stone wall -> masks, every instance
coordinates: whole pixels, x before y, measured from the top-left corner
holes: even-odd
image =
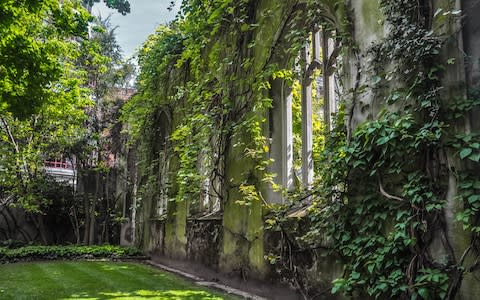
[[[187,224],[187,243],[186,247],[187,251],[187,259],[194,262],[202,264],[215,270],[218,270],[222,243],[223,239],[223,234],[222,219],[190,219]]]
[[[301,218],[292,217],[290,232],[266,232],[264,222],[266,212],[264,203],[258,201],[246,206],[238,202],[243,196],[238,187],[245,182],[252,184],[261,192],[267,205],[283,203],[283,196],[263,181],[264,174],[255,168],[255,163],[244,155],[245,149],[234,146],[243,143],[250,137],[239,134],[229,137],[225,147],[224,179],[221,183],[222,197],[221,210],[213,212],[214,218],[209,218],[212,212],[198,210],[198,199],[187,201],[176,201],[178,187],[175,180],[179,167],[179,162],[166,137],[181,123],[183,107],[161,107],[147,142],[137,147],[145,165],[154,167],[154,171],[149,173],[144,168],[125,167],[128,174],[135,173],[131,181],[135,182],[129,189],[133,200],[142,188],[147,188],[135,213],[126,214],[131,220],[136,243],[148,252],[203,264],[221,272],[262,279],[269,277],[287,279],[292,287],[306,290],[312,295],[319,293],[327,295],[325,299],[332,299],[329,293],[332,280],[342,275],[342,262],[338,257],[328,256],[329,248],[327,238],[320,249],[307,249],[286,240],[295,241],[310,224]],[[402,86],[402,82],[398,81],[380,91],[372,86],[372,46],[385,40],[389,29],[377,0],[348,1],[347,11],[324,0],[325,7],[329,7],[329,17],[336,27],[344,26],[343,22],[347,17],[351,19],[351,42],[356,46],[354,50],[344,51],[341,59],[342,93],[341,98],[346,107],[346,125],[350,138],[353,131],[367,121],[375,119],[382,110],[400,111],[395,105],[387,105],[381,93]],[[446,103],[450,97],[466,95],[478,88],[480,47],[476,38],[480,23],[473,17],[480,7],[475,0],[443,1],[433,1],[432,11],[444,6],[450,9],[464,9],[466,16],[464,24],[454,23],[442,28],[451,38],[444,45],[442,58],[455,58],[458,63],[448,67],[443,80],[445,87],[442,97]],[[254,16],[258,29],[254,31],[252,39],[256,41],[252,49],[247,47],[238,50],[244,55],[252,55],[256,67],[275,62],[285,68],[293,68],[293,59],[281,45],[286,43],[289,30],[298,29],[299,23],[290,24],[292,15],[306,13],[303,6],[295,1],[277,1],[261,0],[256,4]],[[286,172],[284,167],[287,163],[284,128],[285,116],[285,106],[289,92],[284,80],[272,80],[270,95],[273,99],[273,106],[268,113],[257,115],[258,120],[265,119],[263,134],[271,139],[267,156],[274,159],[270,169],[279,176],[274,180],[281,185],[289,181],[290,171]],[[455,219],[459,204],[456,200],[458,182],[453,174],[449,174],[447,206],[445,212],[447,244],[452,245],[457,261],[467,247],[469,236]],[[475,271],[465,278],[458,299],[476,299],[479,286]],[[479,110],[475,109],[463,124],[455,124],[457,132],[478,132],[480,125]],[[434,259],[442,260],[445,255],[442,232],[438,229],[430,247]],[[188,77],[188,70],[178,69],[171,72],[169,81],[181,86]],[[271,266],[266,258],[271,254],[288,258],[284,265]],[[446,159],[455,164],[457,170],[473,167],[459,162],[454,153],[449,153]],[[384,62],[385,69],[393,72],[399,67],[393,62]],[[172,86],[166,86],[161,97],[173,97]],[[361,196],[362,186],[355,186],[351,189],[356,192],[352,197]],[[226,37],[219,36],[218,40],[231,43]],[[471,254],[466,258],[473,263],[476,258]],[[161,191],[167,186],[168,190],[165,198]],[[238,102],[251,100],[239,97]],[[469,59],[464,61],[464,51]]]
[[[52,210],[45,215],[41,215],[29,213],[22,209],[6,207],[5,206],[0,209],[0,242],[8,243],[10,242],[24,244],[32,243],[45,244],[56,244],[75,243],[76,241],[73,233],[73,229],[67,214],[54,209],[59,207],[54,206]]]
[[[173,201],[176,197],[178,189],[175,179],[178,171],[178,159],[168,145],[164,149],[153,146],[147,149],[140,145],[138,147],[146,166],[154,165],[154,161],[160,157],[168,165],[164,171],[159,171],[163,167],[155,165],[156,170],[153,176],[155,182],[168,182],[168,202],[165,210],[159,213],[157,208],[163,200],[154,191],[142,195],[141,209],[136,212],[136,243],[149,252],[177,259],[186,259],[202,263],[226,273],[245,274],[253,278],[265,278],[269,272],[269,268],[264,259],[263,203],[257,202],[250,206],[241,205],[235,202],[243,197],[238,190],[238,185],[245,181],[247,176],[252,176],[252,182],[267,193],[273,195],[270,187],[262,182],[262,174],[256,171],[254,162],[244,156],[244,148],[234,147],[238,143],[242,143],[249,137],[239,135],[227,142],[225,158],[225,179],[221,187],[225,199],[221,205],[223,210],[215,212],[217,220],[211,220],[208,216],[211,212],[207,211],[201,212],[194,218],[190,215],[199,209],[187,201]],[[255,60],[255,68],[267,64],[272,58],[285,63],[289,60],[277,55],[277,50],[272,53],[273,46],[283,39],[286,32],[281,32],[290,20],[286,16],[294,11],[295,1],[259,1],[254,15],[258,19],[254,21],[260,24],[253,37],[257,45],[250,50],[245,43],[243,51],[251,53]],[[161,137],[155,136],[155,132],[164,131],[167,137],[171,134],[170,128],[176,128],[181,122],[183,117],[181,111],[186,107],[164,107],[159,109],[160,117],[149,132],[153,136],[145,136],[148,141],[143,145],[156,145],[164,143]],[[170,73],[169,81],[179,85],[188,79],[188,71],[180,68]],[[146,174],[137,174],[135,181],[138,183],[138,190],[145,186],[148,179]],[[167,98],[174,94],[174,86],[166,87],[161,97]],[[232,43],[227,38],[219,35],[218,39],[225,39],[225,43]],[[160,113],[168,110],[168,117]],[[250,100],[238,98],[238,102]],[[162,187],[155,185],[156,190]],[[192,198],[192,202],[200,200]],[[257,118],[264,118],[262,114]],[[264,128],[267,135],[268,128]]]

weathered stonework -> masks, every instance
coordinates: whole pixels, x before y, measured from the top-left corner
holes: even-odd
[[[180,162],[168,144],[163,149],[152,149],[151,157],[146,158],[147,164],[153,164],[158,157],[167,162],[167,171],[158,170],[153,174],[157,183],[161,182],[159,189],[169,185],[165,211],[157,214],[157,209],[160,199],[155,189],[150,197],[143,198],[135,220],[136,243],[150,253],[201,263],[221,272],[240,276],[264,279],[273,276],[275,269],[265,258],[271,253],[285,250],[279,241],[283,237],[265,230],[264,218],[266,214],[265,203],[257,201],[244,205],[239,203],[243,196],[238,187],[245,182],[254,185],[264,198],[266,204],[278,204],[283,202],[282,195],[262,181],[264,174],[255,168],[255,161],[245,156],[245,149],[237,146],[248,142],[249,136],[237,134],[230,137],[226,145],[223,180],[220,184],[223,198],[220,211],[202,213],[194,199],[190,202],[177,200],[178,187],[175,181]],[[382,110],[399,111],[398,107],[386,104],[381,93],[400,87],[404,82],[395,82],[379,91],[373,87],[372,46],[384,42],[388,34],[389,26],[377,0],[348,1],[347,12],[341,5],[331,10],[336,28],[344,28],[345,24],[341,20],[351,18],[351,40],[356,46],[355,50],[345,51],[341,57],[342,97],[346,107],[346,124],[350,139],[353,131],[367,121],[376,119]],[[444,46],[442,58],[454,58],[457,63],[448,66],[443,79],[445,87],[442,97],[446,103],[454,96],[464,96],[479,87],[480,69],[480,45],[475,37],[479,30],[480,25],[469,11],[464,11],[467,15],[464,27],[456,23],[441,28],[453,37]],[[259,25],[253,33],[253,38],[256,42],[251,49],[244,44],[242,55],[252,54],[256,73],[268,63],[277,63],[283,68],[292,69],[294,59],[281,45],[286,39],[288,28],[297,28],[289,23],[288,16],[297,9],[295,1],[274,1],[264,0],[258,2],[255,8],[255,23]],[[285,149],[285,145],[291,145],[290,126],[285,126],[286,114],[289,110],[290,89],[281,78],[271,81],[272,87],[269,95],[273,100],[273,106],[268,113],[254,115],[262,125],[263,132],[269,141],[269,148],[265,156],[275,159],[268,170],[278,175],[274,181],[290,190],[292,184],[291,149]],[[303,250],[290,255],[290,261],[299,271],[293,276],[301,276],[307,290],[329,290],[333,279],[342,276],[342,262],[336,257],[327,256],[329,243],[327,239],[322,243],[325,249]],[[437,262],[444,262],[447,258],[445,243],[450,244],[458,260],[470,242],[469,237],[455,217],[461,205],[456,199],[458,182],[454,174],[449,174],[447,201],[445,212],[447,240],[443,241],[442,231],[436,232],[429,250]],[[458,299],[475,299],[480,292],[476,272],[465,278]],[[457,132],[478,132],[480,127],[479,110],[475,109],[466,119],[464,124],[453,124]],[[453,1],[433,1],[435,8],[447,6],[451,9],[463,9],[470,5],[475,13],[480,9],[474,0]],[[163,131],[165,136],[169,136],[172,129],[181,123],[182,116],[181,107],[169,107],[172,118],[168,120],[169,128]],[[293,240],[302,235],[302,226],[309,227],[306,221],[295,217],[289,237]],[[188,76],[179,71],[174,71],[171,78],[172,85],[182,85]],[[452,152],[445,158],[459,170],[471,167],[458,161]],[[352,186],[353,198],[362,195],[363,186]],[[398,68],[394,62],[385,62],[385,70],[394,71]],[[172,86],[166,86],[163,97],[173,96]],[[147,180],[138,174],[135,179],[141,187]],[[219,36],[218,40],[234,44],[227,37]],[[249,100],[242,97],[235,98],[236,104]],[[472,61],[464,63],[464,51]],[[472,255],[466,258],[472,263],[477,259]]]

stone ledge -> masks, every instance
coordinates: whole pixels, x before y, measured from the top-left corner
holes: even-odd
[[[152,266],[163,270],[183,277],[194,282],[197,285],[206,287],[218,290],[233,296],[243,297],[244,299],[257,300],[268,300],[267,298],[261,297],[226,285],[213,282],[207,281],[199,277],[180,270],[169,267],[162,264],[156,263],[150,260],[145,262],[147,264]]]

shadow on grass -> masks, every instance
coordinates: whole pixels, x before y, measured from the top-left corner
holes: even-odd
[[[0,273],[0,300],[8,299],[23,300],[35,299],[40,300],[62,299],[69,300],[77,299],[82,300],[102,300],[143,299],[154,300],[158,299],[171,300],[212,300],[235,299],[235,298],[202,288],[192,283],[172,275],[141,264],[131,263],[78,262],[50,262],[48,263],[34,263],[6,266]]]
[[[166,291],[146,290],[137,290],[130,292],[100,292],[95,295],[93,295],[86,293],[79,293],[73,294],[69,297],[65,298],[62,298],[62,300],[72,300],[76,299],[89,300],[112,299],[118,300],[129,299],[148,299],[153,300],[153,299],[176,300],[221,300],[225,298],[216,296],[204,291],[186,290],[170,290]]]

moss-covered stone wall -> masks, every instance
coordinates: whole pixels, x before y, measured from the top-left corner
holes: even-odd
[[[390,112],[401,118],[408,110],[408,99],[402,104],[389,101],[412,80],[401,74],[406,64],[396,52],[395,59],[382,57],[383,45],[391,42],[392,20],[384,11],[395,1],[362,0],[354,1],[306,1],[284,1],[262,0],[250,2],[245,16],[253,26],[234,33],[218,30],[199,51],[197,58],[205,61],[204,68],[218,78],[234,78],[230,81],[214,80],[202,86],[210,97],[229,104],[221,108],[235,113],[225,114],[232,122],[230,127],[215,131],[217,135],[204,137],[208,142],[222,140],[220,152],[208,152],[214,157],[220,153],[216,180],[221,182],[217,197],[221,202],[221,211],[200,211],[202,195],[185,193],[187,184],[178,181],[184,174],[184,161],[175,145],[159,138],[158,132],[164,132],[170,139],[193,108],[193,104],[184,100],[189,89],[199,88],[192,81],[200,70],[191,65],[199,62],[192,59],[182,65],[175,60],[169,63],[167,78],[157,82],[156,93],[147,95],[159,99],[158,111],[168,112],[168,131],[165,123],[154,119],[138,147],[140,165],[136,180],[138,186],[135,224],[137,244],[149,252],[175,259],[186,259],[205,264],[224,273],[263,279],[279,275],[281,280],[289,279],[296,288],[306,290],[309,296],[322,291],[330,300],[332,281],[350,279],[363,288],[360,275],[344,264],[343,259],[355,258],[356,252],[345,255],[332,254],[334,239],[325,232],[318,232],[317,247],[312,248],[303,238],[314,226],[316,214],[306,209],[313,203],[303,200],[291,207],[304,206],[302,214],[288,214],[286,226],[275,232],[267,232],[265,220],[283,199],[279,192],[274,192],[270,183],[266,179],[268,171],[280,172],[279,164],[259,169],[258,158],[246,154],[253,135],[241,125],[248,121],[257,124],[266,141],[262,158],[279,160],[283,149],[268,149],[282,145],[274,133],[282,123],[280,109],[286,91],[284,78],[268,78],[271,87],[262,92],[272,100],[268,109],[257,109],[253,90],[260,79],[255,77],[267,66],[275,65],[279,69],[294,70],[296,56],[289,51],[292,33],[305,30],[304,39],[314,27],[308,27],[303,17],[309,15],[312,3],[318,5],[323,28],[336,33],[336,42],[342,48],[335,67],[341,83],[340,100],[345,119],[338,127],[346,127],[345,147],[355,139],[355,133],[367,123],[380,120]],[[439,76],[442,87],[438,92],[441,108],[447,107],[452,99],[472,94],[479,87],[478,48],[474,38],[480,27],[468,11],[465,27],[449,18],[435,19],[433,14],[440,10],[452,14],[468,5],[474,7],[474,1],[437,0],[432,7],[423,6],[419,14],[432,29],[431,35],[436,37],[450,36],[442,44],[437,58],[449,62]],[[475,266],[476,252],[468,251],[472,235],[455,219],[464,206],[457,198],[461,181],[454,171],[469,170],[478,165],[463,162],[458,159],[458,151],[447,150],[438,160],[440,166],[448,172],[437,177],[445,191],[445,205],[438,216],[442,221],[440,226],[428,231],[428,242],[422,251],[437,265],[464,259]],[[349,188],[345,211],[365,200],[367,185],[373,186],[375,195],[382,200],[403,201],[401,181],[405,169],[387,177],[384,182],[371,174],[355,165],[348,173],[346,183],[332,183],[331,189]],[[362,219],[379,218],[381,241],[386,240],[395,228],[394,212],[368,212],[361,207],[354,212],[367,215]],[[473,109],[467,117],[454,124],[448,124],[454,133],[461,134],[479,131],[479,109]],[[478,292],[477,270],[473,269],[463,279],[457,299],[474,299]],[[365,291],[347,291],[352,298],[369,297]],[[189,131],[183,138],[187,140],[202,129],[185,126]],[[421,161],[428,154],[420,151],[411,157],[401,158]],[[373,268],[356,266],[377,281]],[[227,57],[232,60],[220,67],[213,60]],[[250,200],[246,200],[244,186],[253,187]],[[425,117],[418,109],[411,116],[415,120]],[[382,282],[367,292],[374,295],[380,287],[385,288]],[[392,262],[406,253],[390,254]],[[164,200],[167,209],[159,212],[158,206]],[[289,265],[281,265],[277,261],[286,257]],[[206,88],[211,86],[223,92],[217,94]],[[350,154],[339,151],[331,159]],[[158,196],[167,189],[167,200]],[[465,52],[473,61],[465,64]],[[364,228],[348,228],[356,234]],[[334,196],[330,195],[321,201],[328,203]],[[403,269],[411,271],[413,267],[400,264]],[[190,155],[200,158],[198,149]],[[193,116],[200,119],[204,109]],[[181,60],[182,54],[176,53],[175,59]],[[413,290],[416,282],[408,282]]]
[[[383,12],[379,1],[373,0],[351,1],[352,36],[356,49],[341,60],[345,61],[344,67],[345,91],[351,91],[345,95],[348,132],[353,132],[366,122],[380,118],[385,111],[401,112],[406,108],[384,102],[386,94],[405,85],[402,79],[408,77],[397,73],[406,66],[396,64],[395,59],[380,62],[385,73],[378,75],[373,48],[377,44],[387,43],[388,35],[392,28]],[[422,6],[427,12],[433,35],[444,38],[437,63],[441,68],[442,62],[448,62],[440,76],[442,87],[438,94],[441,99],[440,110],[444,113],[453,102],[459,99],[479,97],[470,93],[478,90],[478,78],[479,74],[478,63],[479,46],[474,35],[479,32],[479,22],[475,21],[473,16],[478,12],[479,6],[470,1],[436,0]],[[428,251],[432,261],[441,265],[451,261],[475,267],[475,261],[478,257],[478,252],[468,250],[472,247],[472,233],[458,220],[458,216],[465,208],[461,198],[459,188],[462,184],[462,177],[457,174],[479,167],[478,163],[466,162],[459,159],[458,150],[449,149],[440,160],[442,165],[448,165],[449,172],[442,186],[445,190],[446,203],[443,216],[444,224],[432,230],[432,239]],[[458,135],[478,133],[480,115],[477,107],[458,120],[445,125]],[[478,269],[474,267],[466,273],[455,299],[475,299],[479,293]],[[379,77],[387,78],[388,83],[379,87],[375,82]],[[362,197],[363,187],[358,185],[356,192],[351,198]],[[452,15],[464,15],[466,23]],[[388,75],[395,79],[388,82]],[[426,153],[418,153],[419,157]]]
[[[225,176],[223,184],[223,199],[221,215],[221,239],[215,240],[208,240],[206,236],[199,238],[193,238],[198,236],[189,224],[195,223],[195,216],[190,215],[199,199],[189,201],[177,201],[178,188],[176,178],[179,169],[179,160],[173,149],[156,149],[149,145],[156,143],[156,137],[149,138],[140,145],[139,153],[147,153],[143,158],[144,162],[142,168],[146,170],[150,166],[155,165],[159,152],[166,153],[169,166],[168,174],[154,174],[154,180],[159,181],[161,176],[167,176],[169,185],[167,209],[163,216],[157,216],[155,212],[159,199],[155,195],[155,190],[142,194],[137,215],[137,243],[148,251],[177,259],[195,259],[205,254],[193,253],[194,249],[200,249],[192,239],[202,240],[206,243],[219,244],[218,256],[210,266],[226,273],[258,278],[265,278],[270,270],[265,260],[263,215],[264,203],[257,201],[247,205],[237,203],[245,196],[240,193],[238,187],[246,181],[263,191],[270,191],[271,187],[262,181],[264,175],[257,170],[255,160],[245,156],[245,148],[237,145],[248,145],[250,137],[245,134],[234,134],[227,141],[225,160]],[[230,34],[218,35],[216,42],[223,44],[238,45],[239,56],[251,57],[254,67],[243,76],[254,76],[275,59],[287,67],[292,59],[277,56],[282,46],[278,44],[288,34],[287,23],[291,21],[292,15],[297,10],[296,1],[280,1],[262,0],[253,6],[250,13],[251,21],[259,26],[249,35],[253,46],[248,46],[244,35],[237,36],[238,40],[233,40]],[[170,74],[169,85],[164,87],[160,97],[166,98],[175,96],[176,88],[189,80],[188,68],[181,71]],[[190,108],[181,105],[175,106],[164,106],[159,110],[170,110],[171,119],[170,128],[175,129],[181,124],[184,112]],[[202,55],[206,61],[215,57],[218,49],[213,43]],[[139,190],[146,186],[148,171],[139,176]],[[240,105],[251,100],[246,95],[232,100]],[[239,86],[230,91],[231,94],[242,94],[241,89],[250,88],[247,86]],[[255,116],[260,123],[269,115],[263,112]],[[158,131],[158,121],[146,135]],[[264,126],[265,135],[268,135],[268,127]],[[244,71],[240,69],[237,75],[241,76]],[[160,230],[156,223],[163,224]],[[153,189],[161,187],[152,184]],[[162,241],[157,240],[158,235],[162,237]]]

